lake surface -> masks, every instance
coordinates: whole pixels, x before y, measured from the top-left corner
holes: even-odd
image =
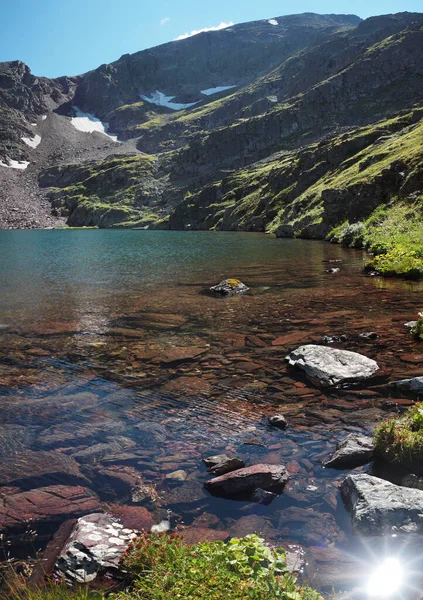
[[[261,532],[271,543],[302,546],[306,552],[305,576],[326,593],[364,587],[381,556],[401,555],[408,566],[407,583],[421,590],[423,543],[418,539],[358,539],[351,534],[350,520],[337,489],[346,472],[321,468],[321,464],[347,432],[371,432],[376,422],[387,415],[387,394],[379,389],[355,389],[323,392],[286,367],[285,354],[303,343],[322,343],[322,336],[348,336],[334,347],[357,351],[377,360],[389,379],[421,375],[423,355],[404,327],[422,308],[422,284],[362,276],[364,253],[321,242],[277,239],[254,233],[75,230],[0,231],[0,490],[4,501],[19,507],[22,492],[55,486],[83,486],[102,504],[103,511],[114,505],[146,507],[158,522],[170,514],[172,525],[221,536]],[[213,498],[202,487],[208,477],[201,458],[221,453],[236,455],[249,464],[260,462],[286,465],[292,476],[282,495],[266,506],[248,501]],[[42,548],[66,516],[53,515],[43,508],[24,528],[12,523],[7,551],[17,559]],[[203,292],[226,277],[238,277],[251,288],[248,295],[221,300]],[[285,432],[267,426],[267,416],[283,412],[291,425]],[[375,331],[378,338],[364,341],[358,334]],[[402,588],[403,597],[413,599],[419,594]],[[332,267],[339,267],[339,273],[326,273]]]

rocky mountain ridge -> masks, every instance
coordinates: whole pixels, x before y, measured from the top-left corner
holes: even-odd
[[[121,58],[84,75],[51,80],[34,77],[22,62],[0,63],[0,178],[4,184],[0,193],[0,227],[19,227],[19,219],[9,217],[16,197],[23,212],[35,209],[28,196],[52,202],[53,218],[65,219],[72,226],[245,229],[322,237],[342,222],[367,217],[379,206],[403,194],[403,183],[387,173],[404,173],[416,183],[404,187],[412,194],[420,194],[420,155],[407,142],[419,140],[423,101],[423,13],[401,13],[362,20],[352,15],[316,15],[308,13],[236,25],[223,30],[204,33]],[[361,184],[369,188],[357,198],[343,176],[357,161],[363,174]],[[392,136],[383,153],[376,151],[384,135]],[[392,166],[385,154],[401,155],[400,166]],[[378,178],[382,192],[374,194],[374,180]],[[400,152],[405,139],[409,153]],[[32,224],[24,226],[46,226],[42,221]],[[119,143],[106,134],[117,134]]]

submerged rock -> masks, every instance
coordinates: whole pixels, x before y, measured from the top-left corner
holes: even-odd
[[[323,346],[310,344],[301,346],[289,354],[286,359],[291,366],[302,369],[310,380],[324,387],[348,383],[352,383],[365,380],[373,376],[379,370],[379,366],[375,361],[355,352],[330,348]]]
[[[59,575],[63,575],[68,581],[80,583],[87,583],[92,581],[98,576],[112,573],[119,574],[119,563],[129,544],[140,533],[135,530],[126,528],[119,522],[107,515],[99,513],[95,513],[79,518],[55,565],[55,570]]]
[[[268,506],[278,495],[273,492],[267,491],[258,487],[252,494],[249,501],[256,503]]]
[[[353,527],[356,533],[368,535],[379,535],[396,533],[413,533],[423,531],[423,491],[399,486],[373,476],[365,474],[348,475],[341,486],[342,495],[346,506],[352,511]]]
[[[283,415],[273,415],[275,416],[270,416],[268,419],[269,424],[280,429],[285,429],[288,427],[288,423],[286,419]]]
[[[238,279],[225,279],[227,280],[222,280],[219,284],[210,288],[210,291],[220,295],[227,296],[238,294],[241,294],[246,292],[250,289]]]
[[[373,440],[369,437],[358,434],[350,434],[338,444],[335,452],[324,464],[325,467],[334,468],[353,468],[364,464],[372,460],[374,453],[374,445]]]
[[[74,486],[55,485],[13,494],[2,499],[0,506],[0,531],[5,531],[11,529],[23,530],[30,522],[32,527],[38,524],[54,523],[67,518],[80,516],[85,513],[100,509],[100,502],[98,497],[93,491],[81,486]]]
[[[258,464],[252,466],[239,469],[213,479],[205,483],[205,487],[212,493],[226,495],[233,495],[244,492],[252,491],[260,488],[267,491],[277,487],[281,487],[289,480],[289,474],[284,465]]]
[[[213,474],[218,475],[222,475],[241,468],[245,467],[245,462],[237,458],[231,458],[223,454],[221,455],[212,456],[204,459],[203,460],[207,468],[207,471]]]

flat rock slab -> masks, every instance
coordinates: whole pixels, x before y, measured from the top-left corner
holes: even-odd
[[[390,383],[390,386],[400,390],[400,391],[404,392],[417,393],[417,394],[422,393],[423,395],[423,376],[419,377],[416,377],[408,379],[405,379]]]
[[[398,533],[415,533],[423,531],[423,490],[407,488],[395,485],[387,481],[366,474],[348,475],[341,485],[342,496],[346,505],[352,512],[353,528],[356,533],[367,535],[378,535]]]
[[[213,494],[233,495],[254,490],[258,488],[267,490],[283,486],[289,480],[289,474],[284,465],[257,464],[252,466],[239,469],[215,478],[205,483],[205,487]]]
[[[245,468],[245,463],[241,459],[228,457],[228,456],[223,454],[221,455],[211,456],[202,460],[205,464],[209,473],[217,475],[222,475],[241,468]]]
[[[14,494],[2,499],[0,506],[0,530],[21,529],[29,523],[33,526],[39,523],[57,522],[66,518],[79,516],[99,509],[100,505],[99,497],[92,491],[82,486],[64,486],[56,485]]]
[[[324,463],[324,466],[330,468],[353,468],[364,464],[372,460],[374,455],[374,444],[372,438],[358,434],[350,434],[338,444],[336,450],[329,460]]]
[[[326,346],[314,345],[310,344],[301,346],[289,354],[286,359],[291,366],[302,369],[310,380],[323,387],[328,387],[341,384],[359,382],[371,378],[379,370],[379,366],[375,361],[355,352],[330,348]]]
[[[86,583],[93,581],[97,576],[112,572],[119,572],[119,563],[130,542],[140,534],[137,530],[126,528],[118,521],[109,515],[97,513],[84,516],[78,520],[57,561],[55,567],[56,574],[64,575],[69,582]]]

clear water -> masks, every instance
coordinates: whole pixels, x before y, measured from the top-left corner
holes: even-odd
[[[406,582],[419,587],[422,548],[419,538],[360,540],[351,534],[350,520],[336,488],[346,473],[322,468],[321,463],[347,431],[370,432],[378,420],[385,415],[383,394],[370,390],[323,393],[286,368],[285,354],[302,343],[321,343],[323,335],[348,335],[343,347],[375,358],[392,378],[421,374],[420,350],[411,342],[403,323],[414,318],[421,305],[422,284],[363,277],[361,273],[365,254],[330,244],[301,240],[279,240],[260,234],[249,233],[79,230],[55,231],[0,231],[0,452],[5,465],[15,455],[36,459],[36,452],[62,453],[75,459],[89,486],[104,503],[142,504],[159,520],[171,509],[174,523],[225,531],[234,536],[257,530],[275,544],[301,544],[307,552],[309,580],[326,592],[347,590],[363,586],[382,557],[399,553],[414,563]],[[207,476],[201,458],[223,452],[237,455],[248,463],[267,462],[287,464],[292,477],[284,493],[268,505],[210,497],[202,488]],[[19,473],[5,476],[0,470],[4,498],[22,489],[74,484],[68,473],[58,471],[19,478]],[[124,469],[158,492],[160,499],[138,499],[127,486],[104,474],[104,469]],[[220,300],[203,292],[226,276],[239,278],[251,287],[249,295]],[[33,525],[37,537],[31,548],[41,549],[59,523],[47,521]],[[282,412],[287,416],[291,426],[285,433],[268,427],[266,416]],[[11,553],[18,556],[29,552],[23,537],[11,535]],[[358,333],[375,330],[379,338],[364,342]],[[171,480],[169,473],[185,470],[186,481]],[[415,594],[401,586],[403,597],[414,598]],[[326,273],[330,267],[340,267],[339,273]]]

